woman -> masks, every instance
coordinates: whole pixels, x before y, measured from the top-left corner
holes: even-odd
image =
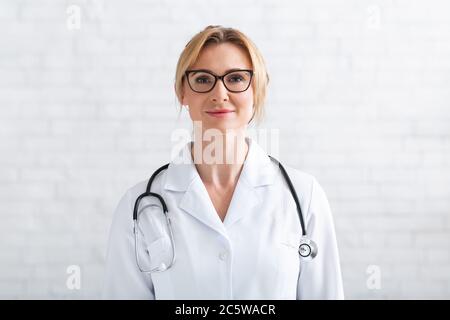
[[[134,226],[133,213],[137,198],[146,191],[147,179],[129,189],[118,204],[110,232],[104,297],[126,299],[343,299],[343,288],[333,220],[326,196],[318,182],[310,175],[291,168],[285,168],[297,193],[307,235],[317,243],[318,252],[315,258],[307,262],[300,259],[299,248],[302,238],[302,227],[295,201],[277,163],[271,160],[256,142],[246,136],[247,126],[254,117],[261,119],[268,77],[262,56],[253,43],[237,29],[209,26],[192,38],[180,56],[176,72],[175,91],[181,106],[187,108],[195,128],[193,141],[187,144],[169,166],[156,175],[151,185],[151,191],[160,195],[165,202],[170,225],[166,223],[161,200],[154,196],[146,197],[147,205],[137,204],[136,218],[138,223]],[[211,153],[210,136],[214,136],[214,147]]]

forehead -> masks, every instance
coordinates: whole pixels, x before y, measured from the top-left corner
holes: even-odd
[[[203,48],[198,58],[191,69],[207,69],[218,74],[224,73],[228,70],[237,68],[240,69],[251,69],[252,67],[251,61],[246,50],[232,43],[224,43],[220,44],[214,44]]]

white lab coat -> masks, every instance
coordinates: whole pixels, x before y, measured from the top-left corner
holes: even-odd
[[[277,165],[269,159],[266,153],[254,140],[247,138],[249,150],[224,221],[220,220],[191,158],[189,144],[172,160],[168,169],[160,173],[153,182],[152,191],[161,194],[167,204],[172,222],[176,249],[176,263],[164,273],[141,274],[136,264],[132,212],[136,198],[145,191],[148,180],[143,181],[128,190],[118,204],[110,231],[106,265],[106,277],[102,296],[107,299],[343,299],[344,295],[338,251],[332,214],[324,191],[313,176],[285,166],[298,195],[307,228],[308,236],[318,244],[318,255],[311,261],[301,261],[297,252],[301,235],[301,225],[293,198]],[[167,235],[148,235],[152,243],[148,244],[149,255],[158,258],[170,252],[170,242]]]

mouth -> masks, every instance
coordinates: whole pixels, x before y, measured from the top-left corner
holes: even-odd
[[[206,111],[207,114],[212,116],[215,117],[224,117],[230,115],[236,111],[225,109],[220,109],[218,110],[210,111]]]
[[[206,111],[208,113],[225,113],[234,112],[233,110],[225,109],[216,109],[218,110]]]

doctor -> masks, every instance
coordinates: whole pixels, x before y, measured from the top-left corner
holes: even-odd
[[[108,244],[106,274],[103,296],[108,299],[344,299],[339,257],[332,214],[324,191],[313,176],[292,168],[285,167],[297,193],[308,236],[316,242],[318,249],[317,256],[310,261],[300,260],[298,249],[302,231],[294,200],[279,168],[256,142],[246,136],[247,125],[254,117],[261,118],[268,79],[262,55],[251,41],[237,29],[209,26],[192,38],[180,56],[176,70],[175,91],[180,103],[187,108],[194,125],[201,124],[201,130],[194,130],[194,139],[183,148],[166,169],[157,175],[150,189],[165,199],[171,224],[176,258],[172,266],[161,272],[142,272],[137,260],[151,268],[155,265],[169,265],[172,258],[172,242],[165,224],[158,225],[143,224],[139,227],[146,236],[139,241],[141,247],[135,246],[133,208],[137,197],[146,190],[147,179],[129,189],[121,199],[115,211]],[[204,139],[211,131],[215,133],[214,153],[210,152],[210,139]]]

